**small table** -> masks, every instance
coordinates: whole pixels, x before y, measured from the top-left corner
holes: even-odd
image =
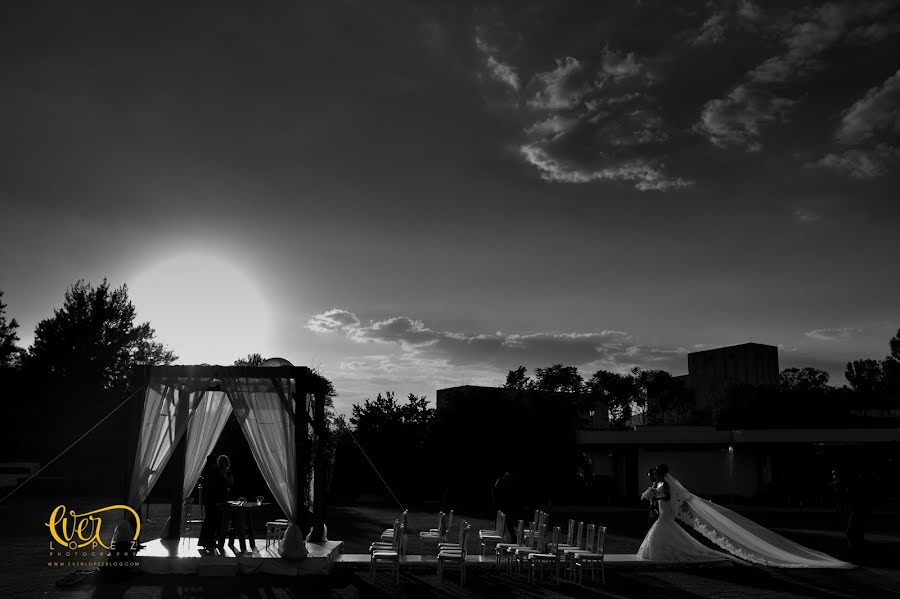
[[[222,526],[220,532],[220,545],[224,543],[224,539],[229,521],[233,524],[229,539],[229,545],[233,545],[236,531],[239,541],[241,553],[246,551],[246,544],[244,532],[246,526],[250,547],[255,548],[255,541],[253,525],[253,511],[268,506],[272,503],[258,503],[254,501],[230,501],[218,504],[222,514]]]

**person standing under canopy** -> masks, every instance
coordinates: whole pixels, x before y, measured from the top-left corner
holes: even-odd
[[[221,456],[217,459],[215,455],[209,454],[202,474],[203,494],[203,500],[205,515],[198,541],[198,545],[207,549],[214,549],[224,536],[222,529],[222,513],[219,505],[227,500],[228,488],[233,485],[233,478],[228,467],[228,460],[226,456]]]

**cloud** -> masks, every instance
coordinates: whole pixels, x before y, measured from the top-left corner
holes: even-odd
[[[556,68],[549,71],[536,73],[528,86],[535,91],[526,104],[532,109],[546,111],[563,111],[575,108],[588,97],[597,94],[607,82],[617,83],[640,75],[645,69],[634,53],[626,53],[605,47],[595,67],[571,56],[556,60]]]
[[[399,316],[379,320],[363,325],[354,313],[341,309],[332,309],[311,319],[308,328],[319,335],[341,335],[347,342],[347,356],[334,364],[322,366],[323,373],[333,381],[342,394],[336,403],[340,410],[349,410],[351,403],[385,389],[396,391],[401,396],[465,384],[496,386],[502,384],[509,370],[524,364],[533,375],[534,368],[557,363],[576,366],[586,378],[599,369],[626,372],[634,367],[662,369],[675,373],[686,371],[688,350],[683,348],[650,346],[637,343],[628,332],[605,330],[592,332],[470,333],[437,330],[414,318]]]
[[[586,183],[603,180],[633,182],[636,188],[643,191],[650,190],[664,190],[689,186],[692,182],[679,178],[668,178],[660,168],[645,160],[636,159],[629,162],[623,162],[613,166],[596,169],[587,169],[569,164],[553,156],[538,144],[527,144],[519,148],[526,161],[540,170],[542,179],[552,182],[571,183]]]
[[[847,339],[862,333],[862,329],[856,328],[828,328],[824,329],[818,329],[806,332],[805,336],[813,339],[825,341],[833,341],[843,339]]]
[[[841,172],[855,179],[873,179],[885,175],[900,159],[900,149],[884,144],[880,144],[872,148],[854,148],[835,153],[829,153],[811,165],[824,167]]]
[[[602,364],[621,369],[627,367],[671,361],[676,356],[682,356],[686,351],[679,348],[660,348],[636,344],[628,332],[609,330],[594,332],[540,332],[523,334],[502,332],[471,334],[453,331],[439,331],[426,326],[423,321],[404,316],[397,316],[361,325],[355,314],[345,310],[331,310],[316,317],[327,321],[336,311],[345,316],[346,326],[307,327],[319,334],[343,334],[354,344],[376,343],[395,346],[401,353],[380,353],[375,356],[347,359],[343,368],[350,369],[370,368],[378,361],[380,370],[387,371],[389,363],[413,365],[421,361],[430,364],[438,363],[455,367],[476,367],[500,373],[524,363],[530,367],[559,363],[581,366]]]
[[[481,37],[476,36],[475,40],[477,49],[481,52],[485,61],[485,66],[490,77],[496,81],[501,83],[513,92],[519,92],[520,88],[520,82],[519,77],[514,67],[501,60],[497,57],[498,48],[488,45]]]
[[[801,223],[807,224],[821,220],[821,215],[811,211],[802,209],[794,210],[793,216]]]
[[[783,96],[785,87],[796,80],[807,77],[823,67],[822,54],[843,42],[851,31],[857,32],[868,26],[891,10],[890,2],[849,2],[844,4],[828,3],[816,9],[804,8],[789,12],[784,19],[775,22],[769,27],[770,33],[783,35],[785,51],[767,59],[746,73],[743,81],[731,89],[725,98],[709,100],[702,108],[700,120],[694,129],[706,136],[710,142],[719,147],[741,146],[750,151],[761,149],[761,127],[783,119],[796,101]],[[860,33],[853,39],[862,40]]]
[[[359,321],[355,314],[341,309],[334,308],[325,312],[316,315],[307,321],[307,328],[312,331],[319,333],[326,333],[343,331],[347,331],[353,329],[359,325]]]
[[[664,190],[689,186],[691,181],[666,174],[659,145],[669,139],[669,134],[654,102],[644,92],[632,90],[636,84],[641,89],[651,82],[640,59],[633,53],[616,50],[606,46],[595,60],[585,61],[569,56],[556,60],[554,69],[535,73],[523,89],[524,116],[530,121],[523,129],[526,140],[518,147],[523,160],[537,169],[544,180],[558,183],[583,184],[599,181],[618,181],[632,184],[639,190]],[[497,50],[476,36],[476,44],[482,53],[491,53]],[[627,83],[632,89],[622,88]]]
[[[749,79],[764,83],[781,83],[789,80],[798,75],[805,75],[821,68],[821,63],[818,59],[821,54],[845,39],[851,29],[856,31],[861,28],[856,26],[862,22],[862,29],[891,10],[890,4],[886,2],[865,2],[827,3],[815,10],[803,9],[794,14],[794,22],[786,38],[786,52],[765,61],[749,73]]]
[[[576,123],[577,119],[556,114],[549,117],[544,120],[535,122],[525,129],[525,133],[532,137],[543,138],[553,138],[570,130]]]
[[[617,81],[627,78],[638,76],[643,70],[643,66],[636,57],[634,53],[619,52],[606,46],[602,54],[600,64],[600,70],[601,76],[600,83],[607,78]]]
[[[900,69],[881,85],[869,89],[866,94],[845,111],[835,135],[835,141],[844,148],[830,153],[810,165],[824,167],[843,173],[855,179],[873,179],[888,173],[900,159],[900,148],[897,143],[900,138]]]
[[[880,132],[891,134],[900,134],[900,69],[879,87],[874,87],[869,90],[866,95],[851,106],[844,114],[839,128],[835,137],[838,142],[846,144],[858,143],[872,139]]]
[[[536,88],[533,97],[526,102],[531,109],[556,111],[570,109],[578,105],[584,97],[592,88],[592,83],[583,63],[572,57],[556,60],[556,69],[535,74],[529,86]]]
[[[725,147],[735,145],[743,146],[750,151],[757,151],[762,148],[759,140],[761,126],[784,119],[787,112],[794,102],[788,99],[776,96],[763,87],[751,84],[744,84],[734,87],[726,98],[710,100],[703,107],[700,120],[695,129],[705,135],[711,143],[719,147]]]
[[[758,5],[748,0],[740,0],[736,2],[732,0],[728,0],[712,5],[714,11],[701,26],[699,31],[691,40],[692,45],[714,45],[724,42],[730,30],[746,29],[758,23],[762,18],[762,11]]]
[[[496,55],[497,49],[484,42],[480,37],[476,36],[476,46],[483,55],[488,73],[493,79],[503,84],[509,88],[514,92],[518,92],[520,88],[520,81],[515,69],[510,65],[500,60]]]
[[[514,91],[518,91],[520,86],[518,75],[512,67],[492,57],[488,57],[487,65],[494,78],[510,87]]]
[[[870,45],[880,42],[889,37],[900,33],[900,22],[894,22],[885,23],[881,22],[874,23],[857,27],[849,32],[846,39],[848,45]]]
[[[354,339],[360,341],[397,342],[408,348],[432,344],[438,340],[438,333],[424,326],[423,321],[415,320],[405,316],[399,316],[376,322],[364,327],[355,327],[350,332]]]

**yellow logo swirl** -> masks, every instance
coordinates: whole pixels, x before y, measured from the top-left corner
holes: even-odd
[[[120,504],[108,506],[84,513],[77,513],[73,510],[69,510],[67,515],[65,506],[61,504],[54,509],[50,516],[49,522],[44,523],[50,530],[51,536],[60,546],[64,546],[70,549],[78,549],[89,546],[99,546],[105,549],[111,549],[103,541],[101,537],[101,531],[103,520],[98,514],[114,510],[125,510],[131,513],[136,523],[133,542],[138,540],[141,527],[139,514],[129,506]]]

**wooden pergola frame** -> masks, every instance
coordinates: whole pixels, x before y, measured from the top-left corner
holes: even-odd
[[[325,412],[329,382],[306,367],[286,366],[219,366],[205,365],[178,366],[141,366],[136,369],[133,376],[134,387],[147,386],[152,378],[209,380],[225,378],[293,379],[295,383],[294,399],[296,408],[294,412],[297,492],[298,502],[298,524],[304,532],[311,527],[310,541],[323,541],[327,506],[326,500],[327,484],[327,456],[324,441],[327,428]],[[167,466],[176,468],[176,474],[171,492],[171,514],[169,539],[181,538],[182,498],[187,442],[185,434],[178,443]],[[313,462],[313,501],[312,510],[306,503],[306,482],[308,478],[310,457]],[[188,406],[184,405],[179,411],[175,418],[188,418]],[[308,413],[306,406],[306,395],[313,396],[312,414]],[[306,432],[308,424],[312,426],[316,439],[315,444]],[[132,452],[137,440],[129,438],[128,446]],[[281,397],[286,403],[289,398]]]

